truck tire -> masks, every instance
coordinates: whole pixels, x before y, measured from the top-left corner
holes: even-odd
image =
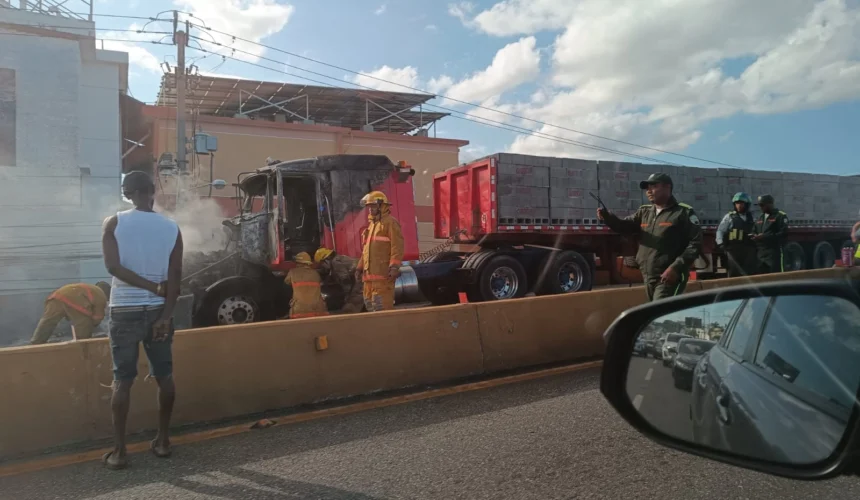
[[[801,245],[796,242],[790,242],[784,246],[784,269],[786,272],[791,271],[797,271],[806,269],[806,255]]]
[[[196,315],[194,322],[196,327],[204,327],[224,325],[245,324],[261,321],[261,301],[258,289],[251,280],[227,278],[215,284],[207,290],[203,297],[201,306]]]
[[[488,261],[481,270],[477,281],[471,289],[469,295],[470,301],[476,302],[502,300],[523,297],[529,290],[526,271],[520,262],[508,255],[497,255]]]
[[[575,251],[551,252],[544,260],[539,271],[543,277],[540,284],[540,290],[535,290],[540,294],[545,295],[571,293],[582,291],[588,291],[592,289],[593,279],[589,263],[582,255]]]
[[[824,269],[833,267],[836,261],[836,252],[832,245],[826,241],[822,241],[816,244],[812,252],[812,269]]]

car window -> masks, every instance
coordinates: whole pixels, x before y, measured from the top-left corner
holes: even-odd
[[[670,334],[669,336],[668,334],[666,341],[669,342],[678,342],[683,336],[679,334]]]
[[[761,329],[764,316],[767,311],[770,300],[770,298],[759,297],[757,298],[749,299],[740,313],[729,338],[727,342],[726,349],[730,352],[738,356],[743,357],[748,346],[751,340],[755,340]]]
[[[778,297],[766,325],[755,356],[755,364],[767,371],[811,392],[818,394],[847,408],[851,408],[860,379],[860,310],[842,298],[803,295]]]
[[[708,351],[714,344],[714,342],[694,340],[684,340],[679,343],[679,353],[686,354],[701,355]]]

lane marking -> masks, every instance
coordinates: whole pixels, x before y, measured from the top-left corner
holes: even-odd
[[[653,368],[649,368],[645,376],[645,380],[648,381],[650,381],[653,373]]]
[[[635,409],[638,411],[644,398],[644,396],[640,394],[637,394],[634,398],[632,403]]]
[[[351,404],[343,406],[272,418],[276,422],[272,427],[282,426],[336,416],[350,414],[434,398],[485,389],[580,371],[602,366],[603,360],[589,362],[552,368],[432,390]],[[110,447],[101,449],[0,466],[0,478],[45,470],[94,461],[100,461],[103,454],[114,449]],[[173,436],[170,439],[172,445],[185,445],[250,432],[254,421],[219,428]],[[150,451],[150,441],[128,443],[127,450],[129,455]]]

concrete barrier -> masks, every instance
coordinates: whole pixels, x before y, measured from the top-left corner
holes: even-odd
[[[857,272],[843,268],[829,268],[827,269],[821,269],[789,272],[721,279],[704,281],[700,282],[703,290],[708,290],[716,288],[758,283],[808,279],[849,279],[852,272]]]
[[[173,422],[177,425],[218,420],[264,411],[379,391],[452,380],[482,373],[483,363],[475,305],[460,305],[380,313],[274,322],[177,332],[174,342],[175,376],[178,392]],[[112,431],[110,405],[111,359],[107,339],[0,349],[0,376],[6,383],[0,413],[0,458],[12,458],[66,444],[110,437]],[[156,384],[142,381],[149,368],[141,351],[138,379],[133,391],[128,430],[134,432],[153,428],[156,421]],[[327,350],[318,351],[316,338],[326,336]]]
[[[602,334],[620,312],[645,301],[645,293],[641,286],[597,291],[586,293],[529,298],[513,301],[481,303],[475,305],[477,312],[484,357],[484,368],[487,373],[516,368],[598,355],[602,355],[604,348]]]
[[[214,421],[270,410],[412,386],[439,383],[465,377],[603,354],[602,333],[620,312],[645,302],[645,291],[639,286],[575,294],[532,298],[503,302],[470,304],[181,331],[174,339],[175,376],[178,392],[173,422],[177,425]],[[0,414],[0,460],[29,455],[67,444],[106,438],[111,436],[110,390],[112,362],[107,338],[84,341],[0,349],[0,378],[5,382]],[[129,432],[152,430],[156,421],[156,384],[142,380],[149,368],[142,352],[129,417]],[[790,279],[857,277],[858,270],[829,269],[804,272],[688,283],[686,293],[732,285]],[[327,349],[319,350],[319,337],[327,339]]]

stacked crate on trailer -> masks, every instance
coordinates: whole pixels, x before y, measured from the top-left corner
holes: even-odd
[[[435,236],[452,242],[446,251],[432,255],[434,265],[416,269],[423,292],[445,298],[465,289],[472,300],[489,300],[521,296],[528,290],[540,293],[560,293],[590,289],[593,284],[625,283],[628,279],[619,272],[619,260],[636,254],[636,239],[617,234],[596,219],[597,202],[590,194],[598,195],[610,211],[622,217],[631,214],[647,201],[638,183],[659,171],[672,176],[676,200],[694,206],[704,229],[703,255],[716,254],[714,234],[722,217],[732,209],[732,195],[742,190],[754,199],[761,194],[773,194],[777,207],[788,214],[790,225],[785,261],[787,269],[831,267],[857,216],[860,197],[860,177],[723,168],[707,168],[546,157],[499,153],[445,171],[434,177]],[[717,273],[717,259],[709,258],[714,267],[698,276],[705,279]]]

